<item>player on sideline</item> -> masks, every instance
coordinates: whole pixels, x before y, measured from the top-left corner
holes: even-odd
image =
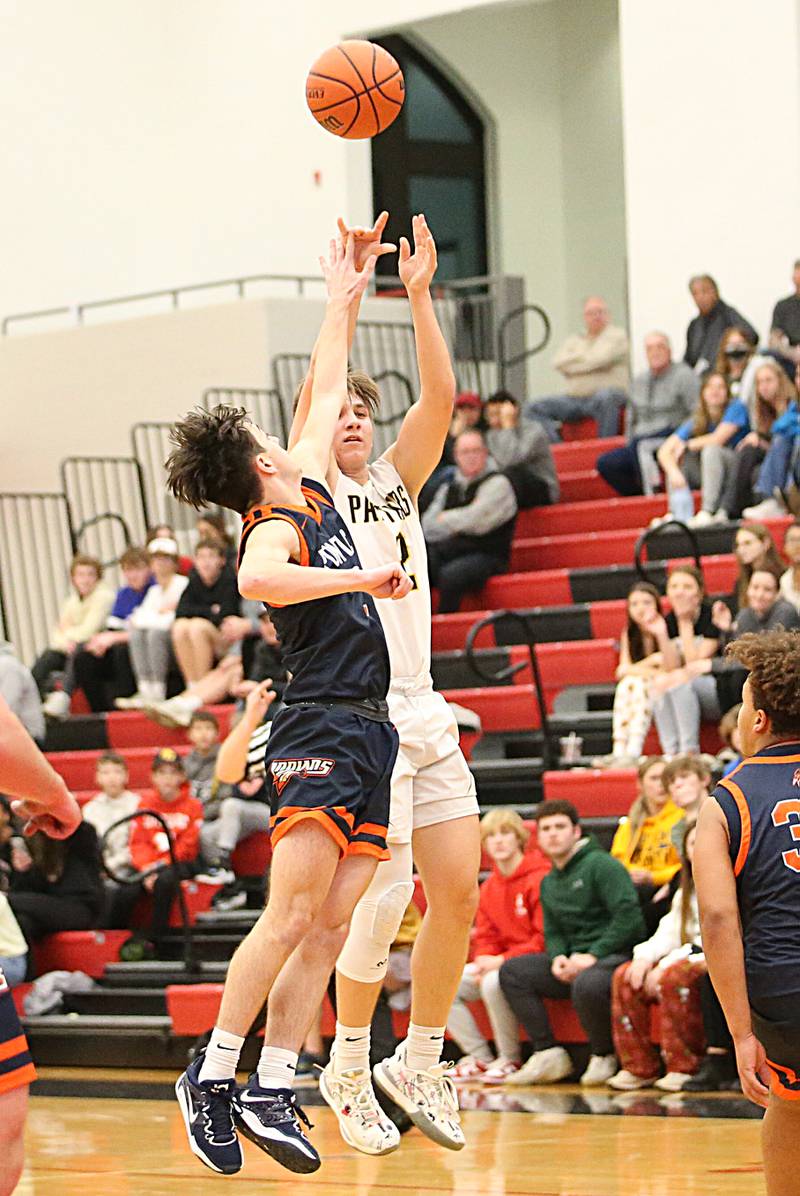
[[[745,635],[729,646],[727,653],[748,669],[738,721],[744,761],[717,786],[699,816],[693,864],[701,917],[703,945],[712,982],[722,1004],[733,1039],[742,1088],[747,1098],[766,1108],[761,1139],[768,1196],[800,1195],[800,634],[781,631]]]
[[[422,215],[413,218],[414,253],[405,237],[400,240],[399,273],[409,295],[421,384],[420,397],[406,415],[395,443],[372,465],[373,416],[380,400],[376,384],[364,374],[349,375],[348,397],[337,426],[329,480],[338,509],[350,529],[362,562],[373,564],[395,557],[412,578],[413,590],[402,604],[379,604],[391,662],[390,713],[401,740],[393,777],[389,837],[392,859],[381,864],[353,916],[350,933],[337,965],[337,1028],[331,1060],[321,1076],[320,1091],[336,1113],[344,1140],[364,1153],[385,1154],[399,1146],[400,1134],[376,1101],[369,1070],[370,1025],[392,943],[413,892],[411,855],[422,877],[428,905],[412,954],[412,1006],[408,1035],[393,1057],[377,1063],[374,1080],[432,1140],[455,1151],[465,1145],[454,1087],[440,1061],[446,1021],[461,978],[477,902],[480,843],[475,783],[459,748],[457,725],[442,695],[434,692],[430,673],[431,612],[425,543],[416,506],[418,493],[439,460],[452,415],[455,382],[447,346],[436,318],[429,288],[437,265],[435,242]],[[379,244],[388,216],[383,212],[372,229],[348,230],[340,220],[341,235],[356,232],[357,264],[388,248]],[[315,368],[314,360],[298,401],[293,436],[304,426]],[[354,331],[358,299],[351,310],[350,329]]]
[[[79,806],[67,789],[63,780],[51,767],[5,701],[0,696],[0,792],[17,799],[12,804],[15,813],[25,820],[24,833],[29,836],[39,830],[52,838],[65,839],[76,830],[82,820]],[[11,1196],[22,1173],[24,1159],[24,1134],[29,1085],[37,1076],[8,986],[0,969],[0,1159],[0,1196]]]
[[[329,261],[320,258],[330,294],[319,344],[314,411],[299,442],[288,452],[249,421],[244,412],[222,407],[210,413],[195,411],[173,429],[174,450],[168,462],[168,482],[173,495],[196,506],[220,504],[244,515],[238,583],[243,596],[264,601],[276,626],[291,679],[284,693],[285,708],[276,715],[264,760],[271,790],[273,852],[267,908],[230,961],[218,1020],[206,1049],[178,1080],[176,1090],[192,1151],[211,1169],[231,1175],[243,1165],[236,1128],[284,1166],[296,1172],[315,1172],[321,1160],[300,1126],[292,1085],[298,1053],[308,1029],[297,986],[318,1005],[345,937],[352,910],[386,851],[390,777],[398,743],[385,700],[389,679],[388,652],[373,598],[401,599],[411,586],[398,562],[365,571],[323,482],[337,422],[346,394],[347,332],[349,303],[366,287],[375,259],[356,272],[352,239],[331,241]],[[236,1089],[235,1074],[242,1044],[268,994],[267,1030],[257,1070],[243,1090]],[[291,955],[297,968],[295,984],[284,967]]]

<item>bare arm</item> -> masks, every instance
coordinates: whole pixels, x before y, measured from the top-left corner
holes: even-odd
[[[452,416],[455,391],[455,379],[448,348],[437,319],[430,291],[430,285],[437,266],[436,245],[423,215],[413,217],[414,252],[412,256],[407,238],[401,238],[399,272],[409,297],[415,336],[416,352],[421,384],[420,398],[406,414],[396,442],[386,453],[402,478],[411,497],[414,499],[440,460]]]
[[[722,1006],[734,1041],[743,1089],[747,1097],[766,1108],[768,1092],[768,1075],[763,1050],[754,1038],[746,982],[744,951],[733,867],[730,860],[727,824],[717,801],[709,800],[703,806],[699,814],[694,852],[693,869],[700,910],[702,941],[712,983]]]
[[[285,606],[351,592],[367,592],[378,598],[401,598],[410,591],[411,582],[398,562],[370,570],[357,569],[343,570],[303,566],[304,546],[295,527],[286,520],[276,518],[256,526],[248,537],[239,573],[239,590],[243,597],[259,600],[273,606]]]
[[[24,834],[29,835],[40,830],[52,838],[66,838],[76,830],[81,821],[80,808],[61,777],[53,769],[4,700],[0,697],[0,791],[16,799],[12,804],[15,813],[25,820]]]
[[[257,685],[248,695],[241,720],[221,744],[215,764],[215,779],[222,783],[236,784],[245,776],[249,744],[252,734],[261,724],[268,708],[275,698],[271,680],[265,680]]]

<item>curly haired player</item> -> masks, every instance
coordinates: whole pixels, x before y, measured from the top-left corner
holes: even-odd
[[[769,1196],[800,1195],[800,877],[800,633],[777,630],[743,636],[728,647],[728,654],[749,670],[738,719],[743,761],[721,781],[699,815],[694,861],[704,949],[711,977],[734,1040],[743,1093],[767,1110],[763,1125],[763,1152],[766,1183]]]

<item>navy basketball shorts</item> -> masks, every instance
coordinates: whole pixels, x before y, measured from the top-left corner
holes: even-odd
[[[22,1030],[11,994],[0,971],[0,1095],[30,1084],[37,1078],[27,1041]]]
[[[368,718],[349,707],[296,703],[283,708],[275,717],[266,751],[265,768],[270,790],[272,847],[296,824],[306,819],[317,820],[338,845],[342,856],[361,854],[389,859],[386,843],[389,814],[391,777],[398,749],[398,736],[393,724]]]
[[[800,995],[794,994],[759,999],[757,1008],[751,1005],[751,1012],[754,1034],[764,1047],[770,1072],[770,1088],[773,1095],[782,1100],[800,1101],[800,1018],[798,1011]]]

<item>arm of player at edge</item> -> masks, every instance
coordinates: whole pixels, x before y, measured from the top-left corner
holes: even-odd
[[[727,824],[718,803],[712,799],[704,803],[698,818],[693,863],[693,872],[700,910],[702,943],[712,983],[722,1006],[735,1046],[737,1064],[744,1093],[754,1103],[767,1108],[769,1091],[769,1076],[764,1049],[754,1035],[747,991],[742,934],[737,900],[736,881],[730,858]]]
[[[82,822],[80,808],[60,775],[56,773],[7,704],[4,699],[0,698],[0,792],[17,799],[11,802],[14,812],[25,821],[24,832],[28,836],[39,830],[53,838],[68,838]]]
[[[437,267],[437,246],[422,214],[413,217],[414,254],[406,238],[400,240],[399,273],[408,293],[414,329],[417,360],[421,386],[419,399],[406,414],[396,441],[384,455],[395,466],[413,501],[439,462],[452,417],[456,383],[449,350],[435,313],[430,286]]]

